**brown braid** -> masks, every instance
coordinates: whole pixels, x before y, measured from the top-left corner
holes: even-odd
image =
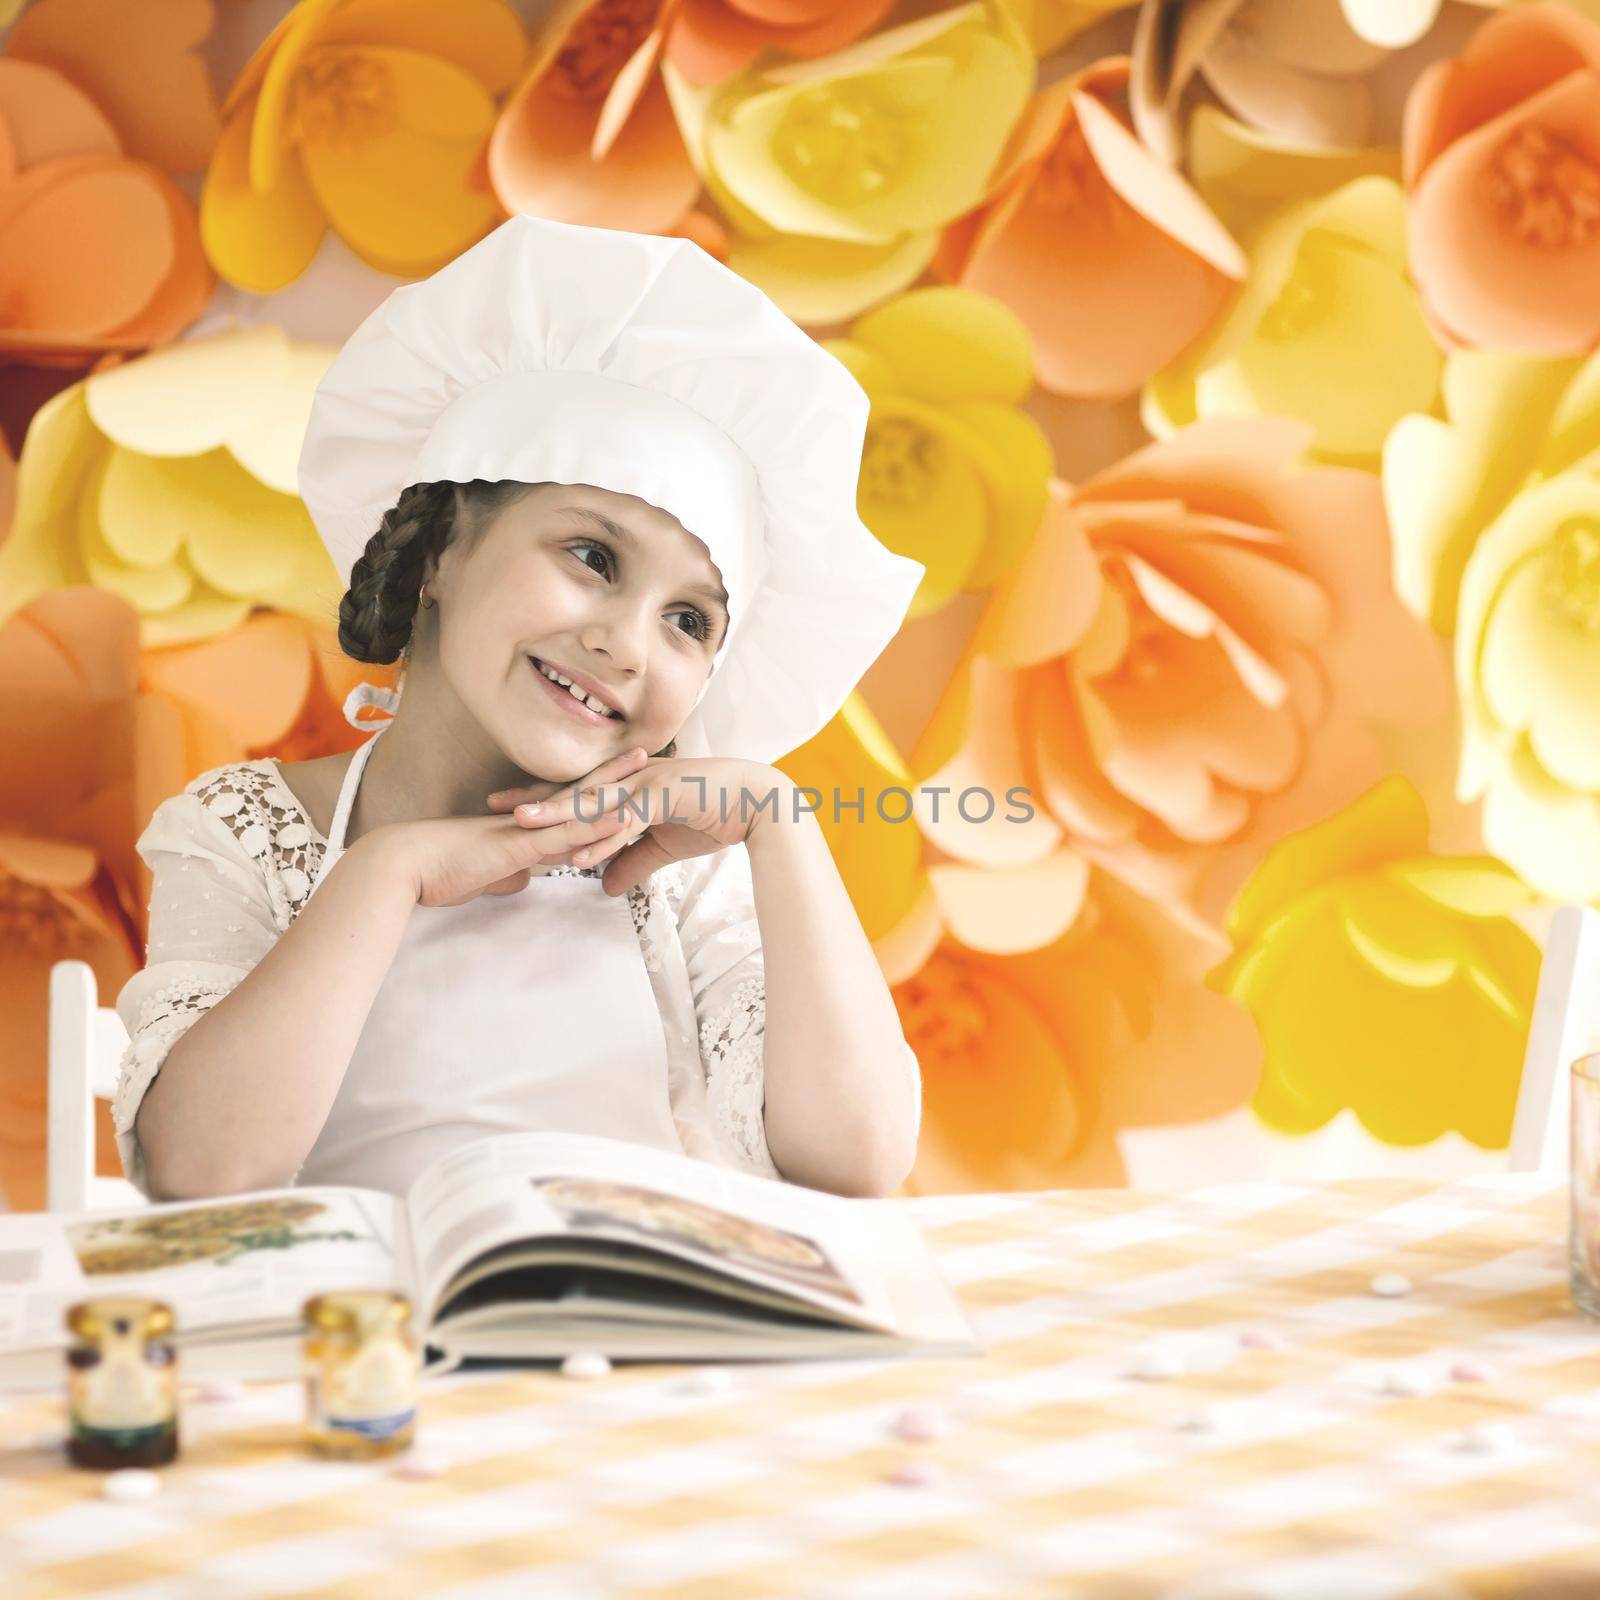
[[[343,652],[357,661],[386,665],[402,658],[409,662],[414,623],[429,555],[436,561],[457,535],[474,541],[495,514],[521,498],[534,485],[515,480],[474,480],[461,484],[444,480],[415,484],[404,489],[353,566],[350,585],[339,603],[338,641]],[[675,739],[655,755],[670,758],[677,748]]]

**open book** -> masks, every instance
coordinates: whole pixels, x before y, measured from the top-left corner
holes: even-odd
[[[353,1185],[292,1187],[109,1212],[0,1214],[0,1387],[58,1386],[63,1380],[64,1308],[91,1295],[148,1295],[173,1305],[182,1375],[280,1379],[300,1374],[301,1304],[328,1288],[395,1287],[408,1293],[430,1373],[469,1363],[559,1360],[580,1347],[620,1360],[783,1359],[986,1353],[924,1237],[895,1201],[846,1198],[615,1139],[535,1131],[490,1136],[446,1153],[421,1172],[404,1197]]]

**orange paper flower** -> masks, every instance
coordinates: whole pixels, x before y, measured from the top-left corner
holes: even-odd
[[[664,41],[681,0],[585,0],[559,8],[548,18],[536,42],[533,61],[506,101],[487,146],[485,171],[504,210],[588,225],[664,234],[670,232],[699,195],[701,184],[678,129],[658,67]]]
[[[144,652],[141,665],[147,695],[167,708],[177,766],[171,771],[172,792],[210,768],[265,755],[288,762],[306,760],[357,747],[364,737],[343,716],[344,699],[359,682],[393,688],[399,667],[360,663],[339,650],[336,627],[259,608],[244,625],[216,637]]]
[[[1224,1114],[1249,1101],[1259,1083],[1261,1046],[1244,1007],[1205,988],[1203,974],[1226,947],[1217,939],[1182,929],[1160,909],[1104,874],[1085,879],[1078,911],[1066,933],[1043,949],[1007,956],[981,954],[947,938],[914,975],[892,989],[904,1030],[922,1069],[924,1111],[918,1158],[903,1192],[910,1194],[1108,1186],[1127,1182],[1115,1134],[1123,1127],[1192,1122]]]
[[[1403,144],[1411,266],[1430,324],[1446,347],[1501,346],[1554,355],[1582,354],[1600,345],[1600,25],[1561,5],[1522,6],[1494,16],[1477,30],[1459,59],[1434,63],[1419,76],[1406,105]]]
[[[200,171],[212,155],[219,129],[218,108],[202,50],[213,30],[213,0],[164,0],[158,5],[129,5],[126,0],[35,0],[4,41],[7,59],[51,67],[95,103],[116,130],[126,155],[176,174]]]
[[[330,224],[356,255],[379,270],[411,278],[431,274],[488,232],[500,213],[494,198],[476,181],[481,151],[494,123],[494,97],[516,81],[527,44],[518,15],[498,0],[303,0],[271,32],[236,81],[223,106],[224,128],[201,195],[201,227],[206,250],[223,278],[243,288],[267,294],[288,285],[310,265]]]
[[[1029,327],[1039,381],[1053,392],[1116,399],[1134,391],[1210,325],[1248,269],[1242,250],[1185,180],[1152,158],[1134,136],[1128,105],[1129,59],[1115,56],[1037,94],[1013,134],[982,206],[946,230],[933,266],[946,277],[1006,301]]]
[[[142,962],[142,894],[134,842],[167,777],[160,772],[159,719],[151,720],[138,694],[138,618],[123,600],[87,585],[42,594],[0,628],[0,737],[7,754],[0,766],[0,1006],[7,1021],[0,1033],[0,1189],[14,1210],[42,1209],[45,1203],[46,1099],[49,971],[59,959],[81,959],[93,969],[101,996],[114,995]],[[107,1103],[97,1107],[99,1171],[119,1172]]]
[[[1389,583],[1389,547],[1378,481],[1357,469],[1299,467],[1312,433],[1306,423],[1272,417],[1203,421],[1141,450],[1074,490],[1056,481],[1041,531],[1014,574],[996,593],[911,763],[925,783],[1031,788],[1036,817],[1019,826],[965,822],[948,807],[940,823],[923,814],[924,832],[951,856],[982,866],[1044,864],[1065,842],[1157,899],[1215,923],[1234,889],[1272,841],[1325,815],[1379,778],[1386,767],[1370,724],[1429,721],[1448,706],[1448,675],[1439,642],[1399,606]]]
[[[100,351],[137,349],[169,342],[200,313],[216,282],[200,248],[194,206],[165,173],[149,162],[126,155],[116,128],[96,103],[52,66],[4,58],[0,63],[0,356],[37,365],[76,366]]]

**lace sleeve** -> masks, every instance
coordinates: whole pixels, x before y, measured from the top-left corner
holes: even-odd
[[[764,966],[747,849],[737,844],[693,863],[677,907],[680,935],[694,1000],[713,1133],[738,1165],[766,1176],[780,1178],[765,1136],[763,1049],[765,1013]]]
[[[148,920],[147,965],[124,984],[115,1007],[129,1033],[112,1105],[112,1116],[120,1155],[129,1180],[152,1199],[148,1175],[134,1127],[140,1104],[174,1043],[197,1018],[241,982],[279,935],[265,876],[230,827],[195,794],[191,789],[161,802],[135,848],[153,874]]]

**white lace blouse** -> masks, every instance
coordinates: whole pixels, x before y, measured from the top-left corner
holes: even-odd
[[[273,760],[261,759],[212,768],[158,806],[136,847],[153,874],[146,966],[124,985],[115,1006],[130,1035],[113,1101],[113,1120],[121,1159],[130,1181],[149,1195],[148,1175],[134,1129],[138,1108],[173,1044],[195,1020],[246,976],[302,909],[327,846]],[[763,1117],[764,966],[747,850],[732,847],[663,868],[628,893],[630,909],[663,1022],[674,1084],[671,1112],[688,1154],[779,1179],[767,1145]],[[552,872],[599,876],[602,863],[589,868],[557,867]],[[907,1070],[918,1075],[916,1056],[906,1044]]]

